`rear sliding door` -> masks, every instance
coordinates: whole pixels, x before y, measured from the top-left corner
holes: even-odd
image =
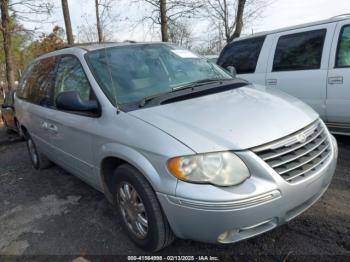
[[[266,85],[272,87],[277,88],[302,100],[311,106],[314,110],[318,112],[323,119],[326,119],[326,112],[325,105],[327,85],[328,61],[335,25],[331,23],[301,29],[291,30],[275,34],[271,50],[273,50],[269,57],[266,78]]]
[[[350,124],[350,21],[342,21],[337,24],[336,30],[334,36],[333,45],[330,58],[329,67],[327,87],[327,99],[326,103],[327,113],[327,121],[333,124],[337,123],[338,128],[346,128],[349,132]]]

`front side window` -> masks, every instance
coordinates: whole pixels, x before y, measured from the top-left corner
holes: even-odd
[[[253,73],[255,72],[256,67],[258,60],[265,38],[265,36],[260,37],[256,37],[251,39],[242,40],[234,42],[226,46],[222,52],[218,61],[218,64],[224,68],[226,68],[229,66],[234,66],[238,74]]]
[[[232,79],[232,77],[220,67],[202,58],[187,50],[179,48],[175,46],[166,44],[142,44],[136,45],[119,46],[92,51],[86,54],[86,59],[93,74],[103,91],[109,99],[114,105],[119,104],[119,105],[136,103],[146,97],[169,92],[189,83],[209,79]]]
[[[323,47],[326,34],[326,29],[320,29],[322,30],[317,30],[299,33],[288,35],[281,36],[278,41],[275,53],[273,64],[273,71],[286,71],[320,69]]]
[[[350,67],[350,25],[347,25],[342,28],[339,40],[337,53],[336,60],[336,67]]]
[[[90,100],[91,96],[91,87],[80,62],[76,57],[68,55],[70,56],[64,56],[62,57],[58,66],[55,83],[54,92],[54,100],[61,92],[72,91],[77,91],[79,94],[81,99],[86,101]]]

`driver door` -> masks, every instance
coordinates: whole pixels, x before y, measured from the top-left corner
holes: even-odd
[[[97,184],[97,179],[94,175],[94,169],[92,147],[92,142],[94,126],[98,125],[97,122],[97,116],[92,114],[70,111],[63,111],[56,108],[55,103],[55,99],[61,92],[70,91],[78,91],[82,100],[89,100],[96,99],[89,82],[86,76],[83,68],[78,58],[72,55],[66,55],[61,57],[57,70],[52,97],[53,95],[54,105],[46,122],[50,138],[50,143],[55,149],[56,161],[60,163],[62,166],[78,176],[82,179],[91,184]]]

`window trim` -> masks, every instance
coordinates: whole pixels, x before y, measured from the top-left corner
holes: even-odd
[[[340,49],[340,41],[341,43],[343,33],[345,28],[348,27],[350,28],[350,24],[344,24],[346,25],[342,25],[340,32],[339,30],[337,45],[336,53],[334,61],[334,65],[333,67],[334,69],[341,68],[350,68],[350,65],[338,66],[337,67],[337,62]]]
[[[271,72],[290,72],[297,71],[316,70],[320,70],[322,65],[322,61],[323,57],[324,49],[325,44],[328,30],[327,28],[318,28],[320,29],[315,29],[304,31],[293,33],[281,35],[278,38],[275,46],[274,53],[273,57],[272,64]],[[317,31],[321,31],[325,32],[323,41],[321,49],[321,53],[320,60],[319,64],[317,68],[311,66],[307,66],[303,68],[293,69],[274,69],[274,64],[277,51],[278,44],[280,40],[282,37],[299,35],[304,34],[311,32],[315,32]]]

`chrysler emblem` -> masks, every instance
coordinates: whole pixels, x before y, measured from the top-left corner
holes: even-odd
[[[301,133],[302,134],[298,134],[296,137],[297,141],[300,143],[304,143],[306,141],[306,137],[307,138],[305,134]]]

